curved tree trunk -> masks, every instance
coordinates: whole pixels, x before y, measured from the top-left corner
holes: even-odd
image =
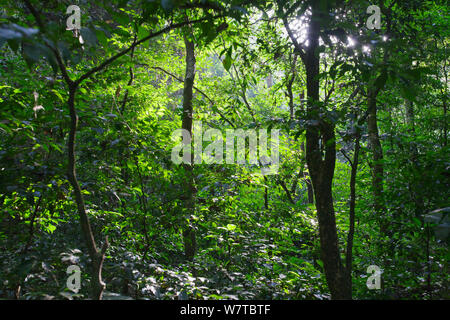
[[[97,249],[94,237],[87,214],[84,200],[80,186],[77,179],[76,170],[75,143],[78,122],[78,118],[75,107],[75,97],[78,85],[74,83],[69,83],[69,94],[68,105],[71,119],[68,146],[68,179],[71,184],[72,185],[81,225],[82,232],[88,249],[89,256],[91,260],[91,270],[92,298],[101,301],[103,292],[106,286],[102,279],[101,272],[106,250],[109,244],[107,237],[101,252]]]

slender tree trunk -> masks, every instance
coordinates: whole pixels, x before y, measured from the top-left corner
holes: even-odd
[[[123,114],[125,110],[125,107],[128,101],[129,91],[129,89],[127,88],[125,91],[125,93],[121,103],[120,110],[120,114],[124,115]],[[132,85],[135,77],[134,73],[133,68],[131,65],[129,68],[129,80],[127,84],[128,87],[130,86]],[[133,62],[135,47],[133,47],[130,54],[130,62]],[[137,40],[137,35],[135,35],[133,42],[133,44],[135,44]]]
[[[289,99],[289,103],[290,119],[292,122],[294,119],[294,111],[295,113],[294,107],[294,103],[293,86],[296,76],[295,72],[297,60],[297,54],[294,53],[293,58],[291,70],[292,75],[287,84],[287,95]]]
[[[406,122],[408,126],[408,131],[411,137],[414,141],[410,142],[410,150],[412,157],[411,157],[413,161],[415,161],[418,155],[418,151],[417,146],[415,139],[416,138],[415,127],[415,121],[414,104],[411,100],[406,100],[405,102],[405,106]]]
[[[321,249],[321,255],[328,286],[330,290],[332,299],[351,299],[351,293],[350,286],[346,280],[346,273],[340,257],[332,192],[332,182],[334,174],[336,155],[336,145],[334,127],[327,119],[318,118],[319,84],[319,67],[320,59],[318,51],[320,27],[320,19],[318,5],[315,1],[312,5],[311,21],[309,26],[308,35],[309,44],[306,50],[305,62],[307,77],[308,119],[317,120],[317,125],[310,124],[306,131],[306,158],[313,186],[319,225],[319,229]],[[324,159],[322,155],[322,148],[324,152]]]
[[[350,164],[351,164],[350,192],[349,217],[349,230],[347,238],[346,259],[346,271],[347,281],[350,286],[350,292],[352,289],[352,277],[351,279],[352,271],[352,262],[353,256],[352,252],[355,227],[355,216],[356,194],[356,178],[359,159],[360,141],[360,135],[358,132],[355,141],[354,153],[353,160]]]
[[[412,101],[406,100],[405,103],[405,109],[406,117],[406,121],[409,127],[409,131],[410,133],[414,133],[415,132],[414,113],[414,105]]]
[[[295,80],[296,75],[295,71],[297,63],[298,56],[294,52],[294,56],[291,71],[292,75],[287,84],[287,95],[289,99],[290,121],[295,120],[294,99],[293,91],[292,87]],[[307,203],[312,204],[314,203],[313,187],[312,186],[311,181],[308,177],[307,173],[301,168],[297,177],[296,176],[291,190],[291,194],[295,194],[295,191],[297,184],[298,179],[304,178],[307,188]],[[305,145],[302,141],[301,146],[302,155],[305,153]],[[302,101],[304,98],[304,91],[300,94],[300,98]],[[303,101],[301,102],[303,105]]]
[[[372,152],[372,185],[374,201],[374,208],[377,215],[380,219],[380,230],[383,235],[386,231],[386,223],[383,218],[385,215],[386,210],[383,197],[383,180],[384,170],[382,160],[383,162],[383,152],[379,136],[379,132],[377,122],[377,106],[376,99],[377,95],[376,91],[370,90],[368,92],[368,136],[370,148]]]
[[[447,146],[447,130],[448,132],[447,125],[447,97],[448,96],[444,95],[443,100],[443,115],[444,121],[443,136],[444,136],[443,140],[443,145],[444,147]]]
[[[307,173],[302,170],[300,171],[301,177],[303,177],[304,179],[306,184],[307,190],[307,203],[310,204],[314,204],[314,193],[312,183]],[[300,147],[302,154],[305,154],[305,144],[306,143],[302,142]],[[302,106],[302,110],[303,108],[304,92],[302,91],[300,95],[301,102]]]
[[[448,89],[448,75],[447,60],[444,59],[444,65],[442,69],[444,76],[445,81],[444,82],[444,87],[441,91],[442,95],[443,117],[443,147],[447,146],[448,134],[447,114],[447,110],[448,106],[447,107]],[[447,52],[446,49],[447,49],[444,42],[443,43],[445,48],[445,52]]]
[[[408,127],[408,131],[413,139],[410,143],[410,148],[411,158],[410,156],[411,164],[415,170],[420,170],[418,162],[418,157],[419,153],[415,139],[416,137],[415,127],[415,123],[414,102],[407,100],[405,103],[406,119]],[[424,212],[424,199],[423,201],[421,186],[416,184],[413,180],[413,183],[410,183],[411,189],[411,197],[415,204],[415,213],[416,217],[420,219],[421,216]]]
[[[301,174],[304,178],[305,176],[305,181],[307,189],[307,203],[310,204],[314,204],[314,193],[312,183],[308,176],[308,174],[303,172],[303,170],[302,170]],[[302,152],[304,153],[305,151],[305,145],[303,141],[300,147]]]
[[[77,179],[76,170],[75,143],[78,122],[78,118],[75,107],[75,97],[77,89],[77,85],[73,83],[69,85],[69,94],[68,105],[71,119],[68,146],[68,158],[69,162],[68,167],[68,179],[72,186],[79,214],[82,232],[85,239],[92,265],[91,275],[92,293],[93,299],[101,300],[103,292],[106,286],[102,279],[101,272],[106,250],[109,244],[107,238],[101,251],[98,250],[95,241],[94,237],[85,207],[85,204],[81,189]]]
[[[36,218],[37,213],[40,208],[43,195],[41,193],[38,200],[35,205],[30,221],[28,233],[29,234],[27,243],[26,244],[22,251],[21,250],[20,256],[25,257],[33,242],[33,238],[35,229],[34,230],[34,225]],[[15,299],[18,300],[20,299],[21,289],[22,284],[24,279],[22,277],[15,286],[14,293]],[[22,261],[24,261],[23,259],[22,257]]]
[[[405,102],[405,106],[406,122],[408,126],[408,131],[410,135],[410,136],[415,140],[410,142],[410,150],[412,157],[411,157],[413,161],[415,161],[417,157],[418,153],[417,145],[415,139],[415,121],[414,104],[411,100],[406,100]]]
[[[183,111],[182,128],[188,131],[192,138],[193,108],[192,103],[196,64],[194,43],[185,34],[184,39],[186,50],[186,68],[184,84],[183,99]],[[195,207],[195,190],[193,172],[193,159],[192,155],[190,164],[183,164],[186,176],[185,192],[184,196],[185,208],[189,215],[193,215]],[[193,226],[189,223],[188,225],[184,226],[183,235],[185,254],[186,259],[193,261],[196,251],[196,235]]]
[[[264,207],[267,211],[269,208],[269,204],[268,189],[267,184],[268,186],[268,181],[266,176],[264,176],[264,182],[266,186],[264,189]]]

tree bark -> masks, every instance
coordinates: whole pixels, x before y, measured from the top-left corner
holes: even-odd
[[[307,117],[309,124],[306,130],[306,160],[311,179],[315,197],[319,228],[321,251],[321,257],[327,282],[332,299],[351,299],[351,285],[347,282],[346,271],[340,257],[332,192],[332,186],[336,157],[335,129],[333,123],[327,119],[320,116],[319,95],[319,73],[320,55],[318,51],[319,47],[320,27],[321,15],[329,9],[323,7],[327,2],[310,1],[311,15],[308,33],[308,47],[299,44],[288,23],[287,16],[283,15],[283,23],[290,38],[301,57],[306,69],[308,103],[307,108]]]
[[[295,72],[297,60],[297,56],[294,52],[293,57],[293,59],[291,69],[291,73],[292,75],[290,79],[288,80],[286,88],[287,88],[287,95],[289,99],[289,103],[290,119],[292,122],[294,119],[294,111],[295,113],[294,107],[294,103],[293,86],[296,76]]]
[[[183,109],[182,128],[188,131],[192,138],[193,108],[192,102],[193,96],[193,91],[195,76],[196,61],[193,41],[189,39],[187,35],[184,35],[184,40],[186,51],[186,66],[183,95]],[[185,170],[186,182],[184,189],[185,194],[184,197],[185,208],[189,215],[194,214],[195,206],[195,190],[193,172],[193,157],[191,153],[191,160],[189,164],[182,164]],[[196,234],[189,218],[189,223],[184,227],[183,236],[185,255],[186,259],[192,261],[194,258],[196,251]]]
[[[349,231],[347,237],[346,260],[346,264],[345,264],[347,281],[350,286],[350,292],[352,288],[352,263],[353,255],[352,253],[354,236],[355,226],[355,216],[356,194],[356,178],[359,159],[360,141],[360,136],[359,131],[355,139],[355,143],[353,161],[349,160],[351,167],[350,190],[349,216]]]
[[[443,107],[443,116],[444,120],[443,137],[444,135],[443,142],[443,146],[446,147],[447,145],[447,130],[448,132],[447,127],[447,97],[445,94],[443,97],[443,103],[442,101]]]
[[[305,181],[307,189],[307,203],[310,204],[314,204],[314,193],[312,183],[307,173],[304,173],[302,169],[301,173],[302,177],[305,177]],[[305,145],[303,141],[300,147],[302,152],[304,153],[305,151]]]
[[[92,294],[93,299],[101,300],[103,292],[106,286],[102,279],[101,272],[106,250],[109,244],[107,237],[101,252],[97,249],[94,237],[85,207],[85,204],[81,189],[77,178],[76,171],[75,144],[77,127],[78,123],[78,118],[75,107],[75,98],[78,85],[72,82],[73,83],[69,83],[69,94],[68,105],[71,119],[68,146],[68,179],[71,184],[72,185],[81,225],[82,232],[84,236],[88,250],[89,256],[91,260],[92,266],[91,274]]]
[[[326,119],[320,118],[318,109],[319,95],[319,69],[320,57],[318,52],[320,29],[319,3],[313,2],[311,10],[311,20],[308,32],[309,45],[306,47],[305,62],[307,77],[307,95],[308,99],[307,114],[312,123],[319,123],[315,125],[308,125],[306,132],[306,159],[311,178],[315,196],[319,227],[321,250],[321,257],[328,285],[332,299],[351,299],[351,289],[346,277],[346,273],[340,257],[332,192],[332,183],[334,174],[336,155],[336,146],[334,125]],[[322,149],[324,153],[324,159],[322,155]]]
[[[379,135],[379,131],[377,123],[377,103],[376,101],[378,90],[369,89],[368,94],[368,135],[369,143],[372,154],[372,189],[374,200],[374,208],[377,215],[380,219],[380,230],[383,235],[386,231],[386,224],[383,219],[386,211],[383,196],[383,180],[384,170],[382,160],[383,162],[383,153]]]

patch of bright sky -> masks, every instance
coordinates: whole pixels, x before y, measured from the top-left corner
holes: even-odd
[[[357,43],[356,40],[349,36],[347,38],[347,47],[354,47],[356,44]]]
[[[290,20],[289,23],[290,28],[298,42],[299,43],[305,46],[308,46],[307,36],[308,30],[308,21],[309,9],[304,14],[295,18]],[[357,40],[350,36],[348,36],[346,46],[350,48],[354,47],[358,44]],[[263,16],[254,15],[250,20],[251,23],[256,23]],[[362,51],[366,53],[370,53],[371,49],[369,45],[362,45]],[[284,26],[280,29],[284,37],[288,38],[289,36]],[[335,36],[330,36],[331,43],[336,43],[339,41]],[[256,37],[250,35],[250,41],[252,46],[256,41]],[[275,14],[274,10],[267,11],[267,16],[271,17]],[[335,17],[337,19],[345,18],[347,14],[343,14]],[[383,36],[381,41],[385,42],[389,39],[387,36]],[[320,38],[320,46],[324,43]]]
[[[291,30],[299,43],[303,43],[306,47],[308,45],[307,41],[308,27],[308,23],[306,13],[288,22]],[[284,27],[283,29],[283,35],[287,37],[288,37],[288,34]]]

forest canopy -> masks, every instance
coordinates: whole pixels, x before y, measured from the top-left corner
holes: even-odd
[[[450,11],[446,1],[398,0],[351,1],[347,0],[107,0],[3,0],[0,13],[0,299],[132,299],[197,300],[410,299],[449,299],[450,159],[448,155],[449,39]]]

